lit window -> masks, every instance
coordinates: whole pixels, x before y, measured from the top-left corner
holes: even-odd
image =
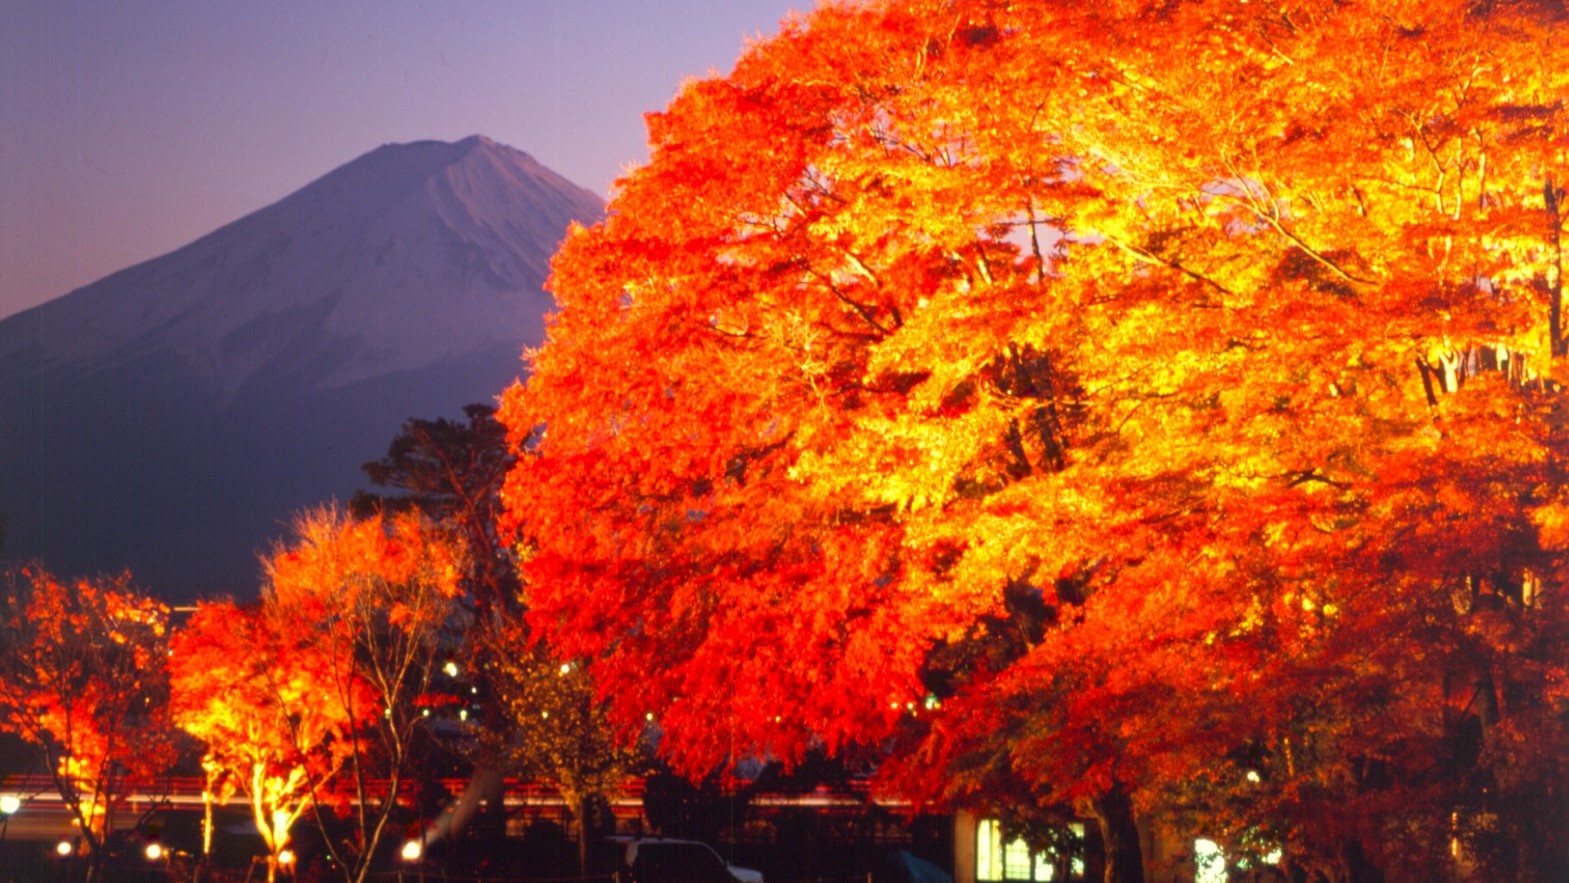
[[[1052,850],[1032,854],[1023,838],[1015,838],[1007,843],[1003,843],[1001,826],[996,820],[986,819],[977,824],[977,881],[1022,881],[1026,883],[1051,883],[1059,879],[1058,872],[1062,857]],[[1081,857],[1071,856],[1067,864],[1068,874],[1067,880],[1082,880],[1085,870]],[[1083,825],[1074,824],[1068,829],[1075,841],[1081,841],[1084,833]]]
[[[1226,861],[1221,847],[1213,841],[1206,838],[1200,838],[1194,841],[1193,851],[1195,866],[1195,883],[1225,883],[1228,877]]]
[[[1021,839],[1016,838],[1003,846],[1003,864],[1004,880],[1033,880],[1033,863],[1027,844]]]

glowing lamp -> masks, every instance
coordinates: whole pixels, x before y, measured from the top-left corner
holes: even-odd
[[[164,852],[160,843],[155,841],[147,844],[144,851],[146,858],[151,861],[157,861],[164,857]]]
[[[73,846],[71,842],[66,840],[62,840],[57,844],[55,852],[62,857],[68,857],[73,851]]]
[[[412,862],[416,862],[420,860],[423,853],[423,849],[421,841],[417,839],[409,839],[403,846],[401,852],[401,856],[404,861]]]
[[[8,816],[16,813],[20,809],[21,801],[16,795],[12,794],[0,795],[0,813]]]

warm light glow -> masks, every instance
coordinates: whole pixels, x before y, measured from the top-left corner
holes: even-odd
[[[295,860],[295,856],[292,850],[286,849],[278,853],[278,861],[280,865],[287,866],[292,865]]]
[[[421,841],[415,839],[411,839],[405,843],[401,851],[402,860],[412,862],[420,860],[423,850]]]
[[[73,844],[69,841],[62,840],[57,844],[56,849],[57,854],[62,857],[69,856],[73,851]]]
[[[157,842],[152,842],[147,844],[144,851],[147,858],[152,861],[158,861],[163,857],[164,853],[162,846]]]
[[[448,660],[443,667],[444,673],[449,677],[456,677],[459,672],[459,667],[455,661]]]
[[[1194,883],[1224,883],[1227,879],[1227,863],[1222,849],[1217,843],[1206,838],[1199,838],[1194,841],[1193,854],[1195,865]]]
[[[17,812],[20,808],[21,803],[19,798],[15,795],[11,794],[0,795],[0,813],[7,815],[11,815]]]
[[[571,663],[563,663],[560,667],[559,671],[560,675],[564,676],[570,673],[572,669]]]

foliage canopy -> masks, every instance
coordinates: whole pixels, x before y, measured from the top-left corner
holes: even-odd
[[[1557,873],[1567,859],[1544,832],[1569,817],[1564,801],[1565,570],[1563,253],[1567,58],[1555,41],[1566,12],[1550,0],[913,1],[826,5],[750,50],[728,77],[694,82],[649,123],[652,161],[620,182],[606,222],[574,231],[553,265],[559,314],[499,413],[516,443],[545,430],[508,479],[509,522],[536,546],[523,566],[531,615],[567,658],[589,658],[628,726],[656,714],[668,753],[692,772],[746,755],[796,758],[813,746],[897,745],[890,774],[926,799],[1068,808],[1102,816],[1111,879],[1137,879],[1125,842],[1132,809],[1193,803],[1232,810],[1233,834],[1264,829],[1301,866],[1359,862],[1429,871],[1447,860],[1452,836],[1503,874]]]
[[[0,580],[0,726],[39,748],[46,769],[81,835],[94,874],[108,833],[110,807],[125,798],[131,778],[159,775],[174,763],[177,747],[168,715],[167,634],[168,607],[137,590],[128,575],[63,581],[35,564],[8,571]]]

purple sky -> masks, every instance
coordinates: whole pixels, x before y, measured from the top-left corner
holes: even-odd
[[[788,11],[812,9],[815,0],[339,0],[327,3],[304,0],[0,0],[0,319],[120,269],[162,254],[273,201],[382,143],[484,135],[529,152],[546,165],[601,195],[626,166],[647,160],[642,113],[665,106],[685,77],[728,72],[746,40],[773,34]]]

